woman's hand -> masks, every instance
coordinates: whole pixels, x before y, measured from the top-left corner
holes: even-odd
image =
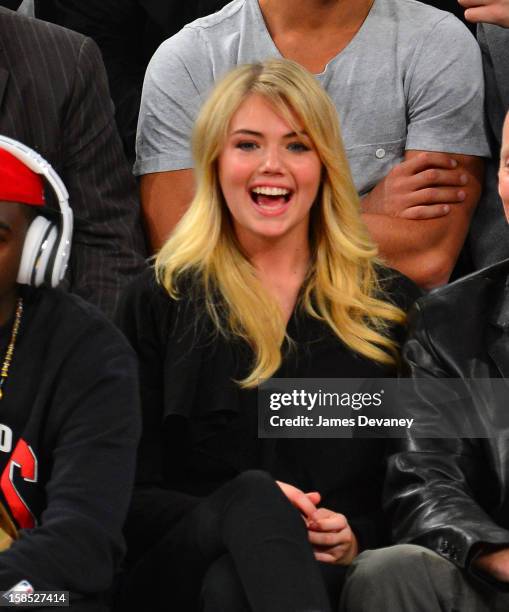
[[[321,497],[318,492],[313,492],[305,493],[296,487],[287,483],[276,481],[279,486],[292,505],[299,510],[305,519],[309,520],[317,513],[317,505],[320,501]]]
[[[280,481],[275,481],[292,504],[302,514],[307,527],[309,540],[313,548],[315,557],[319,561],[330,564],[349,565],[358,553],[358,544],[356,536],[351,529],[345,516],[324,508],[316,509],[322,496],[317,492],[310,492],[306,493],[294,486]]]
[[[311,519],[307,521],[309,540],[313,547],[315,558],[319,561],[330,564],[345,565],[349,565],[358,554],[358,543],[355,535],[349,525],[345,516],[324,508],[319,508]]]

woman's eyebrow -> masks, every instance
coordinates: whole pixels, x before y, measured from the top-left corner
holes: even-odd
[[[243,128],[241,128],[232,132],[232,135],[239,134],[243,134],[261,137],[263,137],[262,133],[257,131]],[[309,137],[305,132],[299,132],[293,131],[283,135],[284,140],[285,139],[297,137]]]
[[[11,227],[7,224],[1,221],[0,222],[0,230],[11,231]]]
[[[310,138],[307,132],[303,131],[297,131],[299,132],[294,131],[284,136],[286,138],[303,137],[309,139],[311,139]]]
[[[243,134],[261,137],[264,135],[260,132],[243,128],[238,129],[233,132],[232,131],[232,135],[239,134]]]

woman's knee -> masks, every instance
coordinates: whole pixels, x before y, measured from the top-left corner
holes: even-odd
[[[237,492],[246,494],[259,496],[260,495],[277,493],[280,494],[280,489],[272,476],[266,472],[261,470],[248,470],[243,472],[231,481]]]
[[[236,477],[227,485],[230,495],[230,502],[236,507],[256,508],[259,510],[270,509],[274,509],[283,505],[289,505],[288,501],[272,476],[266,472],[259,470],[247,470]]]

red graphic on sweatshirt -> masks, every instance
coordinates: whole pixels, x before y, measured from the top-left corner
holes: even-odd
[[[34,527],[36,523],[35,519],[28,506],[17,489],[14,483],[14,472],[15,468],[19,469],[21,476],[25,481],[34,483],[37,482],[37,459],[31,447],[21,438],[17,444],[4,470],[0,479],[0,487],[14,519],[20,528],[29,528]]]

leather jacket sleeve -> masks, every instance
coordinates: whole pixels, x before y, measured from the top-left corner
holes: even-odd
[[[481,549],[509,546],[509,531],[499,526],[477,500],[486,500],[484,493],[490,485],[489,478],[490,467],[486,458],[485,446],[493,442],[485,439],[433,439],[413,438],[411,433],[409,438],[398,441],[398,447],[389,461],[384,503],[393,517],[393,539],[398,542],[409,542],[422,545],[435,551],[460,567],[472,571],[471,563]],[[410,324],[412,332],[404,348],[404,359],[410,376],[417,378],[445,378],[458,375],[449,370],[446,352],[443,347],[433,342],[426,325],[426,310],[418,303],[412,314]],[[485,580],[492,582],[489,577],[483,576]]]

